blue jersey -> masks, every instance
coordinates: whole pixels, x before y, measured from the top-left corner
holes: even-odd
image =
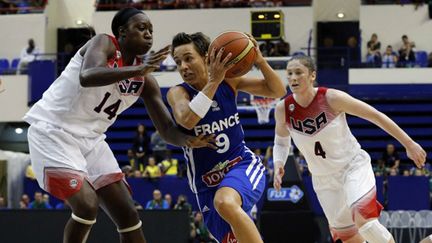
[[[223,81],[219,86],[213,98],[213,102],[207,114],[198,123],[193,129],[189,130],[183,129],[184,132],[192,136],[215,134],[216,144],[219,149],[203,148],[194,149],[183,147],[188,166],[187,174],[191,188],[194,193],[206,191],[207,189],[218,186],[226,173],[237,164],[243,161],[245,157],[252,157],[252,152],[245,146],[244,137],[244,133],[240,121],[236,103],[236,94],[229,84]],[[188,93],[191,99],[200,92],[186,83],[180,84]]]

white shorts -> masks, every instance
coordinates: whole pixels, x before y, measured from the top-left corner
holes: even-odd
[[[105,135],[94,138],[79,137],[65,131],[61,128],[51,124],[42,121],[38,121],[31,124],[28,130],[28,137],[31,162],[35,175],[40,187],[61,199],[65,199],[80,189],[84,180],[86,180],[93,186],[95,190],[117,181],[122,180],[124,177],[112,152],[105,140]]]
[[[369,210],[376,211],[375,209],[380,207],[382,205],[377,206],[375,191],[375,179],[371,164],[371,160],[369,155],[365,151],[361,150],[359,154],[354,157],[352,161],[347,164],[342,170],[330,175],[320,176],[312,176],[313,186],[326,217],[329,223],[330,227],[337,229],[342,229],[354,226],[353,213],[351,206],[365,195],[372,191],[374,192],[373,197],[367,202],[372,202],[371,205],[360,205]]]

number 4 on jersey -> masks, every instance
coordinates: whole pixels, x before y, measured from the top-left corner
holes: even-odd
[[[317,141],[316,140],[314,149],[315,151],[315,155],[320,156],[325,159],[326,158],[326,154],[321,145],[319,141]]]
[[[110,120],[116,116],[117,111],[119,108],[121,101],[119,98],[116,102],[106,107],[103,111],[107,114],[109,115],[108,118]],[[103,99],[100,104],[96,107],[94,109],[95,112],[100,113],[105,104],[109,97],[110,97],[111,93],[107,92],[106,92]]]

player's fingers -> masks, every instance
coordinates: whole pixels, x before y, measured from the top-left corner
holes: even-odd
[[[221,47],[216,56],[216,61],[220,62],[221,59],[224,51],[224,47]]]
[[[207,143],[207,147],[215,150],[219,148],[218,147],[211,143]]]
[[[229,64],[230,58],[232,57],[232,53],[230,53],[232,52],[228,53],[228,55],[220,62],[225,65]]]
[[[213,48],[210,52],[210,62],[213,62],[215,58],[215,56],[216,48]]]

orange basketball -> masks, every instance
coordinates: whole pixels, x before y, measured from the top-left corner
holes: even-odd
[[[209,48],[209,54],[213,47],[216,47],[216,55],[220,48],[225,47],[224,52],[222,58],[223,59],[227,54],[231,52],[232,56],[229,62],[231,63],[235,63],[235,65],[227,71],[225,77],[230,78],[238,77],[243,75],[250,71],[255,61],[256,55],[256,50],[253,43],[245,33],[234,31],[229,31],[221,34],[212,41]]]

